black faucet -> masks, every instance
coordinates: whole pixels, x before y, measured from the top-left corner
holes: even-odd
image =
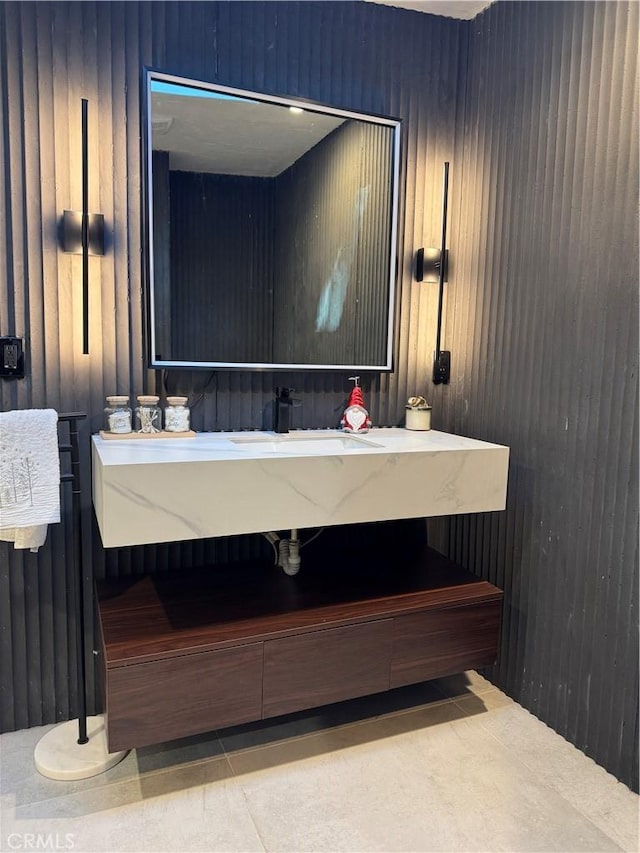
[[[295,400],[290,395],[295,389],[283,388],[277,387],[275,390],[276,395],[275,406],[275,433],[288,433],[290,422],[290,410],[293,405],[299,404],[300,400]]]

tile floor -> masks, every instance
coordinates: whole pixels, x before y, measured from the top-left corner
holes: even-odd
[[[76,853],[170,851],[512,851],[638,851],[638,797],[476,673],[470,673],[320,709],[131,752],[123,762],[104,775],[79,782],[55,782],[41,777],[33,766],[33,748],[47,727],[5,734],[0,737],[0,850],[72,850]]]

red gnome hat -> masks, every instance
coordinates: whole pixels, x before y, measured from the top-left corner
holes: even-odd
[[[358,385],[359,377],[348,377],[355,382],[355,387],[351,390],[347,406],[343,414],[341,421],[341,425],[345,431],[354,433],[367,432],[371,426],[371,420],[364,404],[364,400],[362,390]]]
[[[357,384],[352,390],[350,394],[347,406],[348,407],[355,405],[358,405],[364,407],[364,400],[362,390]]]

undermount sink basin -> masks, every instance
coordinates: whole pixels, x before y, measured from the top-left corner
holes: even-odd
[[[230,439],[234,445],[245,446],[252,451],[260,451],[268,453],[309,454],[342,451],[348,452],[383,446],[373,441],[349,435],[338,435],[334,434],[318,435],[281,434],[268,439],[247,437]]]

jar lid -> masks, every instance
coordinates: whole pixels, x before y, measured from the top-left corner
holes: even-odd
[[[166,398],[169,405],[184,405],[188,402],[188,397],[178,396],[170,396]]]
[[[115,405],[119,405],[126,404],[129,400],[129,396],[117,395],[115,396],[107,396],[106,399],[108,403]]]
[[[405,407],[405,408],[420,409],[427,409],[431,408],[424,397],[420,395],[410,396],[409,398]]]
[[[139,395],[136,400],[141,404],[157,404],[159,400],[159,397],[155,395]]]
[[[421,411],[428,411],[432,410],[432,406],[428,405],[429,404],[414,406],[406,404],[405,407],[406,410]]]

